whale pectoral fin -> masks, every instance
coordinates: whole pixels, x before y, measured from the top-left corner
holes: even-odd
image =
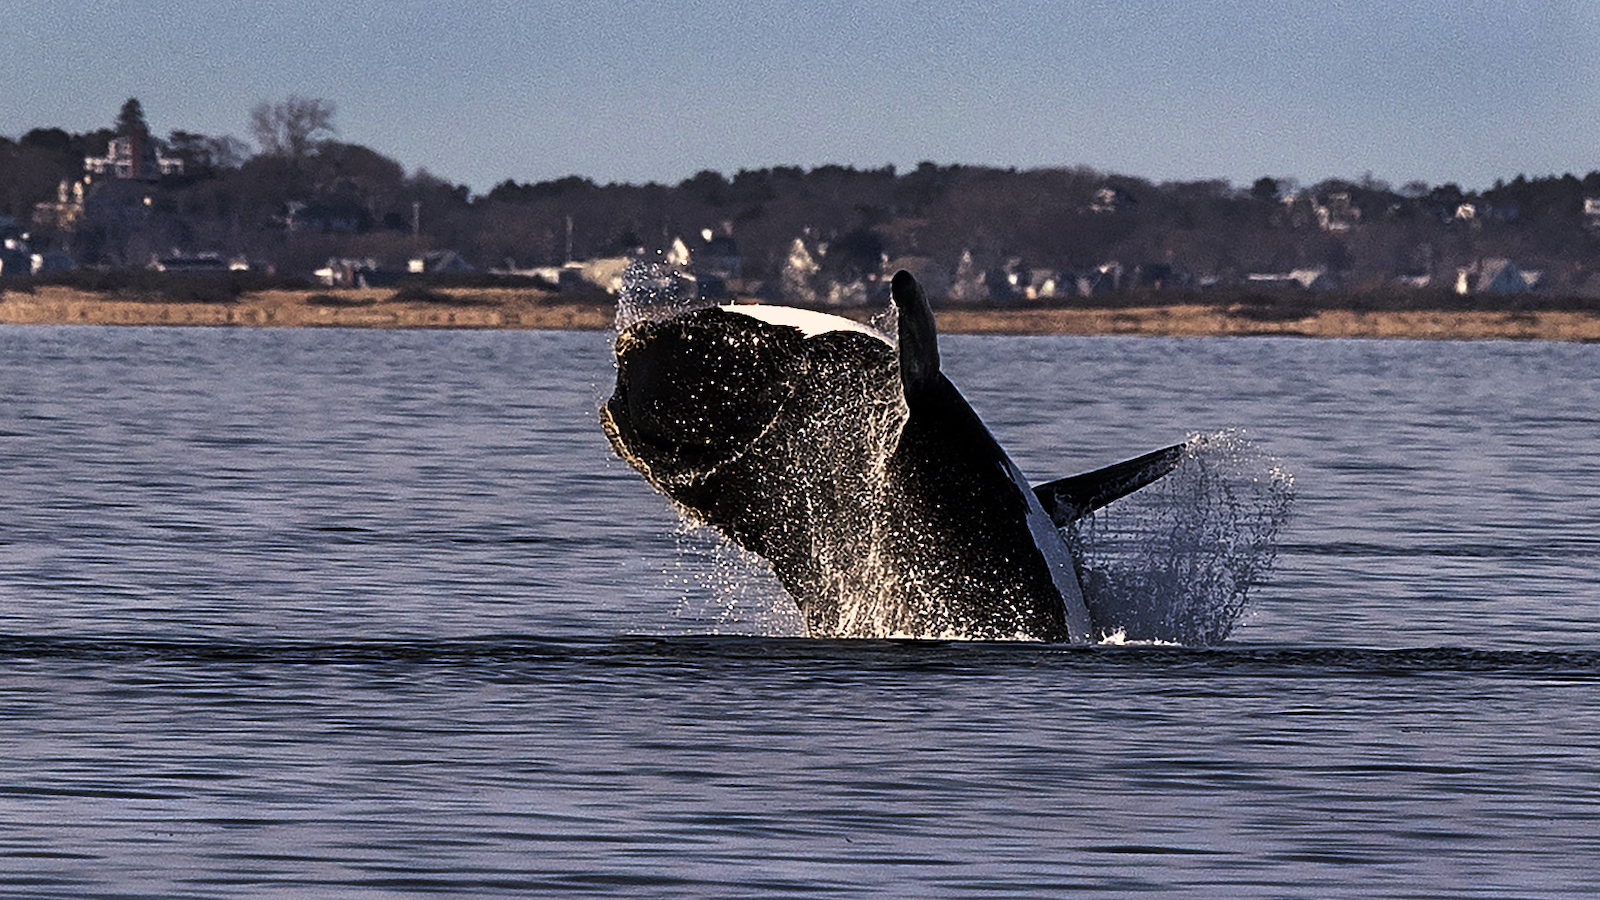
[[[1189,442],[1172,446],[1086,473],[1071,476],[1037,486],[1033,490],[1045,510],[1058,527],[1062,527],[1092,512],[1157,480],[1175,469],[1184,456]]]
[[[918,393],[938,376],[940,368],[934,315],[922,288],[908,271],[902,270],[894,275],[891,284],[891,298],[896,309],[900,367],[902,383],[908,397]]]

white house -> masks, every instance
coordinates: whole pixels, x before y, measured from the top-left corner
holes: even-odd
[[[161,176],[183,174],[184,164],[182,158],[166,156],[163,152],[159,141],[145,135],[133,134],[112,139],[108,146],[106,155],[101,157],[84,157],[84,170],[93,175],[108,175],[123,179],[154,181]]]
[[[1335,279],[1324,269],[1318,268],[1295,269],[1286,273],[1251,273],[1246,276],[1246,280],[1249,284],[1265,287],[1296,287],[1307,290],[1326,290],[1336,287]]]
[[[1526,293],[1534,281],[1507,258],[1488,258],[1471,266],[1459,268],[1455,289],[1456,293],[1463,295],[1475,293],[1483,293],[1503,295]]]

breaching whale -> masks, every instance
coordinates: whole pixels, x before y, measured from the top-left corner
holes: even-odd
[[[896,338],[837,315],[759,304],[700,308],[631,324],[616,337],[616,386],[599,417],[615,452],[690,516],[765,559],[801,611],[809,634],[821,637],[925,637],[1086,642],[1098,636],[1071,546],[1061,530],[1089,512],[1154,481],[1178,466],[1186,445],[1174,445],[1112,466],[1032,487],[940,368],[934,317],[920,285],[903,270],[891,282]]]

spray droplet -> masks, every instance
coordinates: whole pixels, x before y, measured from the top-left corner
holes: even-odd
[[[1076,523],[1069,532],[1086,598],[1101,636],[1121,642],[1160,642],[1206,647],[1224,641],[1245,610],[1248,590],[1266,576],[1275,558],[1277,536],[1286,522],[1293,495],[1293,479],[1237,430],[1193,438],[1184,462],[1168,476]]]

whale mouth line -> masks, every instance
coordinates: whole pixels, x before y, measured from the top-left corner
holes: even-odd
[[[768,437],[782,419],[792,400],[792,395],[781,402],[770,418],[747,440],[719,452],[708,449],[691,449],[656,440],[640,432],[625,416],[619,417],[608,402],[600,408],[601,425],[619,455],[635,467],[682,484],[691,484],[710,480],[723,468],[737,463]],[[670,465],[651,464],[650,456],[674,462]]]

